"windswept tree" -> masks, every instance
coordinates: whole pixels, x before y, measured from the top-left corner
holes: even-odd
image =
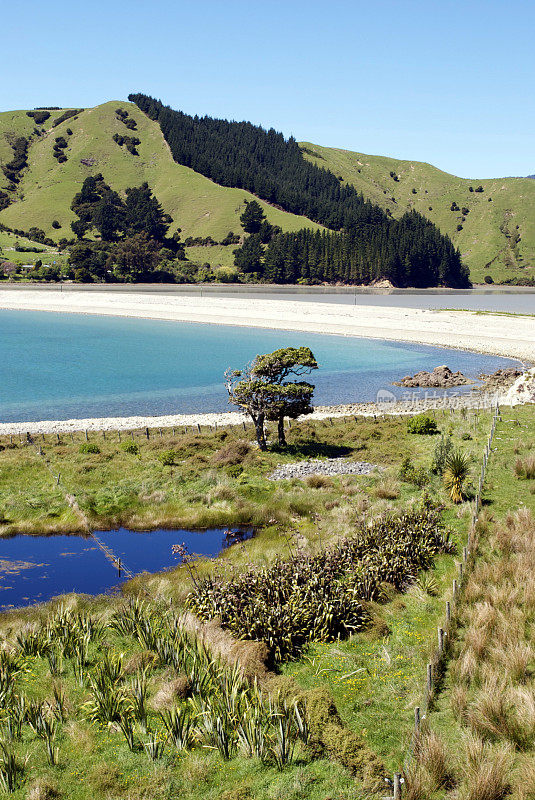
[[[277,422],[279,444],[285,446],[284,417],[294,418],[313,411],[311,403],[315,386],[305,381],[288,380],[292,377],[300,377],[319,367],[311,350],[307,347],[296,348],[288,347],[279,349],[269,354],[259,355],[243,370],[227,370],[225,375],[229,401],[249,414],[254,423],[258,445],[261,450],[267,450],[264,425],[266,420]]]

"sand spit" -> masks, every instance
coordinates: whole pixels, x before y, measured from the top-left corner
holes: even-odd
[[[0,308],[120,316],[203,323],[210,323],[375,338],[463,349],[535,362],[535,317],[482,314],[466,311],[439,311],[393,307],[332,305],[325,303],[262,299],[247,299],[234,296],[191,296],[136,292],[104,291],[95,292],[73,291],[63,292],[59,289],[45,292],[33,289],[0,290]]]

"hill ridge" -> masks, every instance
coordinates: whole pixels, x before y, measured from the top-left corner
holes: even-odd
[[[53,238],[70,237],[70,223],[74,218],[70,208],[72,198],[89,172],[79,161],[85,157],[95,158],[94,170],[102,171],[106,180],[119,191],[147,180],[165,209],[183,231],[182,236],[221,241],[230,230],[240,234],[239,218],[245,198],[254,196],[244,190],[225,187],[173,161],[159,127],[128,101],[113,100],[80,112],[77,118],[53,128],[51,124],[67,109],[53,109],[44,125],[35,125],[25,110],[0,113],[0,166],[8,163],[13,153],[9,139],[33,134],[28,151],[28,164],[15,191],[16,201],[0,212],[0,222],[10,227],[27,230],[34,225]],[[535,181],[528,178],[463,179],[445,172],[429,164],[366,154],[300,141],[299,146],[307,159],[343,178],[343,183],[352,183],[362,195],[397,217],[413,207],[433,222],[459,246],[463,259],[470,267],[472,279],[480,283],[489,271],[495,281],[532,275],[535,264]],[[316,230],[319,226],[303,216],[291,215],[268,203],[260,201],[270,222],[287,231],[308,227]],[[232,247],[196,247],[187,250],[191,257],[228,266],[233,262]],[[54,139],[69,127],[73,130],[66,149],[67,161],[59,165],[52,155]],[[133,135],[140,139],[139,156],[132,155],[111,140],[114,134]],[[137,130],[129,130],[115,117],[116,108],[124,108],[136,121]],[[483,193],[469,192],[469,185],[483,186]],[[0,180],[0,191],[6,191],[6,180]],[[45,128],[47,133],[38,136],[33,131]],[[56,219],[62,227],[56,230],[51,225]],[[453,201],[459,210],[450,211]]]

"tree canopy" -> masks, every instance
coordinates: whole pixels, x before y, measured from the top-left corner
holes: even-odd
[[[163,209],[147,183],[140,186],[127,188],[124,199],[105,182],[101,173],[85,179],[79,192],[74,196],[71,207],[78,218],[70,225],[79,240],[70,248],[69,263],[74,271],[74,278],[86,280],[114,280],[130,282],[153,280],[172,280],[174,276],[161,267],[171,259],[185,259],[184,248],[177,230],[170,239],[167,235],[172,219]],[[85,239],[89,235],[98,235],[100,240]]]
[[[266,420],[277,422],[279,445],[285,445],[284,421],[285,417],[294,418],[312,412],[311,402],[315,386],[304,381],[287,380],[291,376],[300,377],[318,368],[317,362],[311,350],[307,347],[294,348],[288,347],[279,349],[269,354],[259,355],[243,370],[228,370],[225,375],[229,401],[249,414],[254,423],[258,445],[261,450],[267,449],[264,426]]]

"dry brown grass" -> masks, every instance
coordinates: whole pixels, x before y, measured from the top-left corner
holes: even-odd
[[[158,684],[156,691],[150,702],[152,707],[156,710],[160,710],[169,709],[176,706],[178,700],[183,700],[190,696],[192,688],[192,684],[189,678],[184,675],[180,676],[161,680]]]
[[[390,500],[394,500],[398,498],[400,493],[399,484],[391,478],[384,478],[375,486],[374,491],[375,496],[380,499]]]
[[[185,612],[180,619],[183,627],[206,645],[212,656],[219,658],[230,666],[239,666],[244,677],[251,680],[257,679],[262,682],[268,679],[271,674],[267,666],[270,651],[264,641],[237,640],[227,631],[221,628],[219,618],[215,618],[207,622],[203,622],[189,612]]]
[[[531,756],[519,763],[515,771],[515,779],[516,789],[513,795],[513,800],[533,800],[535,797],[535,761]]]
[[[504,644],[500,642],[489,649],[489,659],[502,670],[509,680],[515,683],[524,683],[531,675],[531,665],[535,663],[535,650],[529,642],[514,640]]]
[[[456,685],[452,686],[450,696],[450,703],[454,714],[457,719],[461,719],[464,718],[468,704],[468,691],[466,687],[457,683]]]
[[[472,730],[465,738],[458,770],[463,779],[458,792],[458,800],[500,800],[511,795],[519,800],[535,800],[535,769],[532,749],[535,745],[535,646],[532,638],[535,619],[535,520],[528,508],[522,508],[514,513],[509,513],[501,525],[490,527],[485,536],[483,546],[488,558],[477,562],[465,586],[464,604],[460,621],[465,633],[449,672],[451,687],[450,701],[454,716]],[[514,770],[515,759],[520,762]]]
[[[212,464],[219,466],[232,466],[242,463],[251,450],[250,445],[246,440],[238,440],[236,441],[232,441],[225,445],[212,456]]]
[[[29,787],[26,796],[27,800],[57,800],[61,796],[58,788],[55,782],[46,777],[40,777]]]
[[[514,465],[514,471],[516,476],[522,479],[531,480],[535,478],[535,457],[531,456],[523,459],[517,458]]]
[[[404,781],[403,796],[404,800],[428,800],[435,789],[433,778],[427,771],[427,770],[417,763],[413,763],[404,773]]]
[[[322,488],[329,488],[333,486],[333,481],[329,476],[319,475],[314,474],[306,477],[305,482],[309,488],[319,489]]]
[[[476,736],[469,735],[465,737],[462,757],[460,767],[463,778],[458,794],[459,800],[503,800],[510,794],[513,763],[513,753],[510,745],[504,744],[496,746],[483,741]]]
[[[450,785],[452,781],[452,772],[449,755],[445,744],[441,737],[432,731],[428,731],[421,734],[416,744],[415,755],[419,765],[426,771],[431,778],[434,790],[444,786]]]

